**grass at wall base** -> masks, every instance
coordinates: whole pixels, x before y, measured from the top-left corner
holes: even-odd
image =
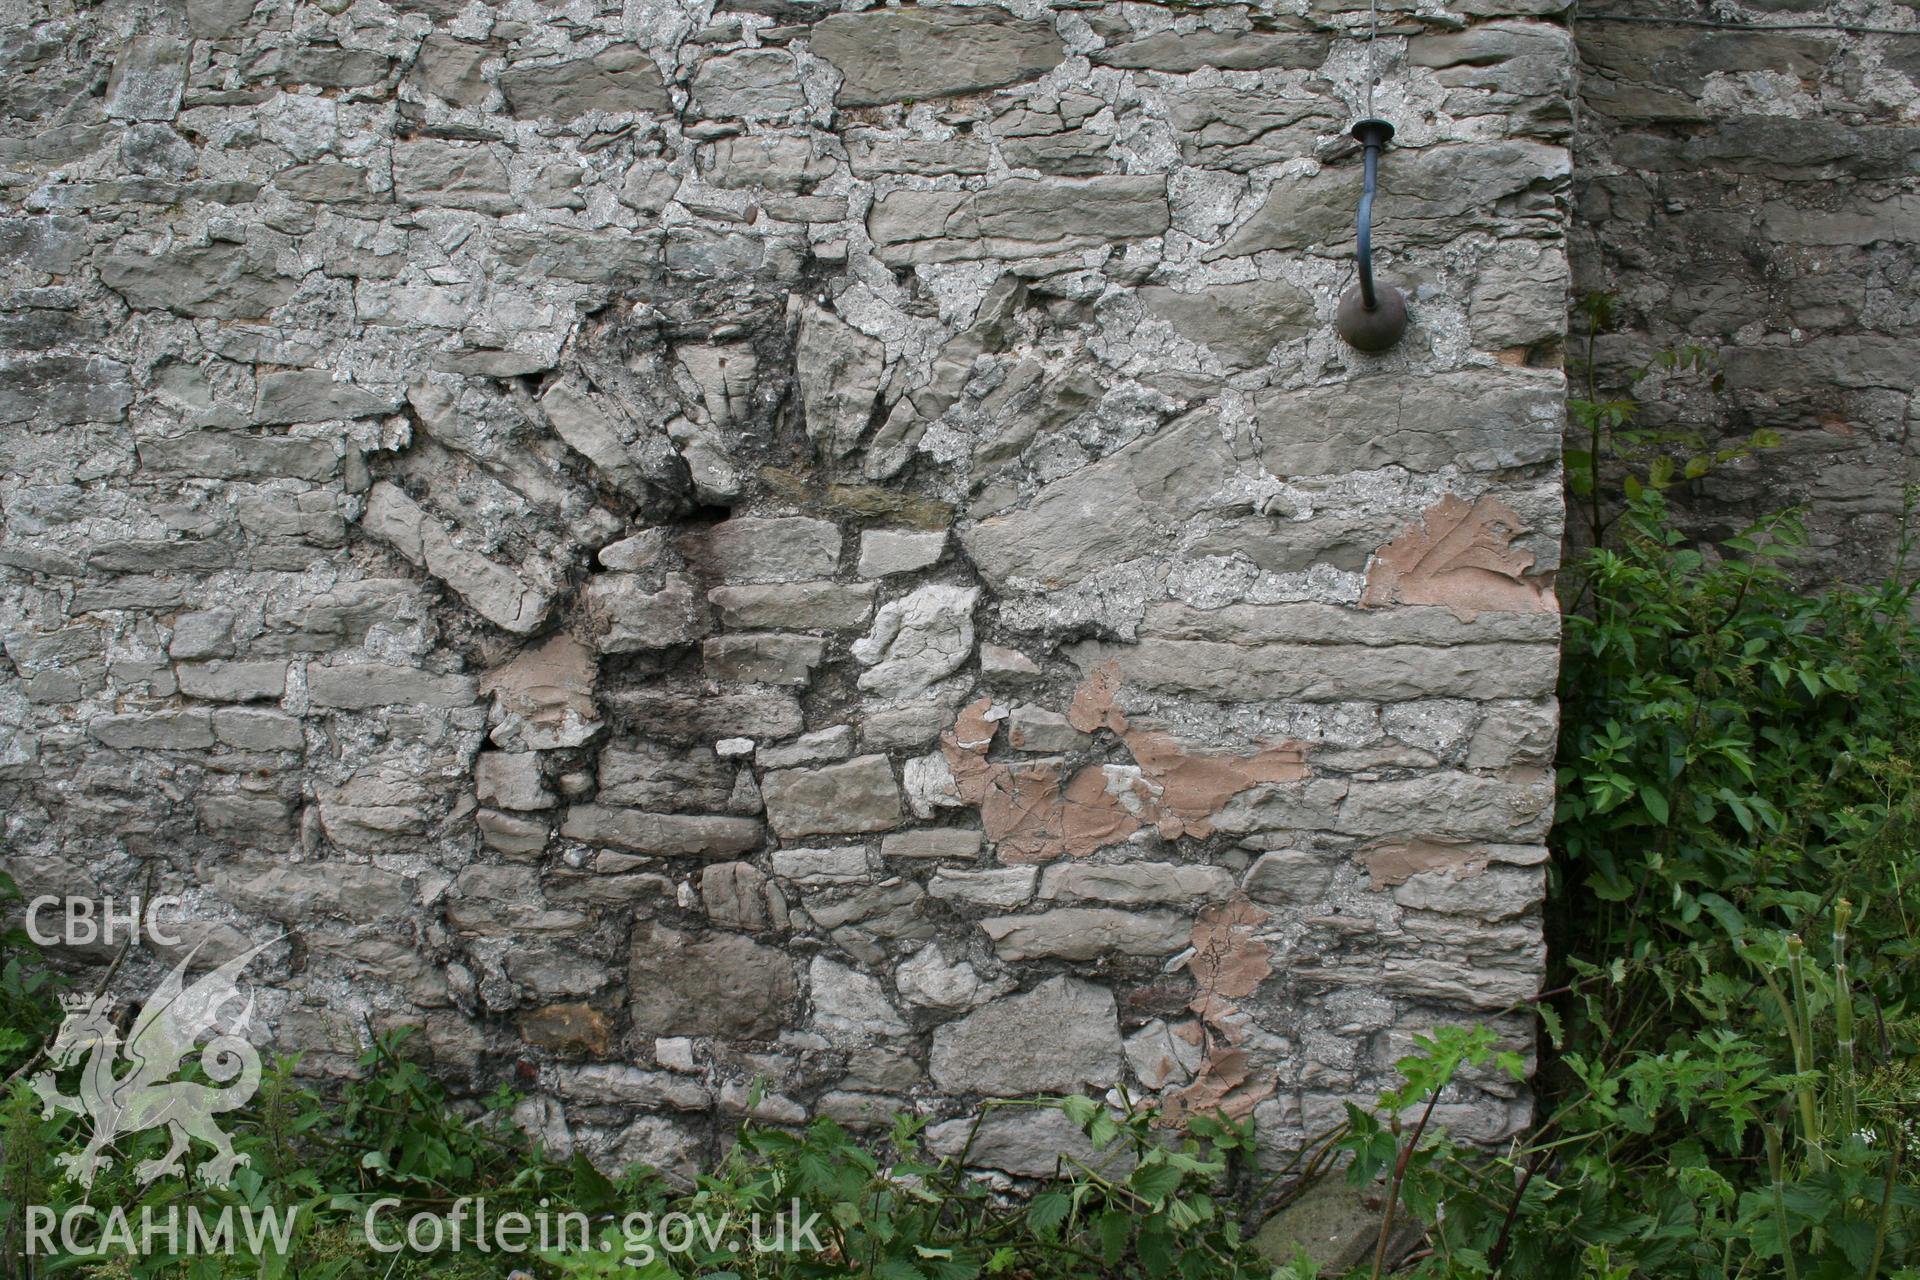
[[[1662,493],[1690,468],[1666,466],[1631,485],[1568,578],[1558,809],[1548,907],[1555,977],[1532,1007],[1544,1033],[1535,1128],[1500,1152],[1458,1147],[1426,1122],[1461,1068],[1513,1063],[1484,1028],[1438,1028],[1401,1067],[1400,1085],[1316,1141],[1295,1168],[1375,1188],[1381,1218],[1351,1275],[1558,1280],[1920,1280],[1920,662],[1909,586],[1802,590],[1785,570],[1803,537],[1793,516],[1776,517],[1717,547],[1693,547],[1671,526]],[[640,1169],[611,1181],[582,1161],[546,1160],[507,1123],[508,1095],[478,1111],[452,1106],[397,1039],[378,1039],[340,1098],[320,1099],[280,1067],[232,1127],[251,1164],[228,1190],[197,1195],[212,1205],[303,1205],[286,1245],[230,1258],[23,1259],[24,1207],[78,1203],[79,1189],[50,1175],[55,1154],[77,1142],[77,1121],[47,1120],[21,1078],[59,1016],[51,981],[17,932],[0,945],[0,1276],[191,1277],[505,1276],[761,1277],[1016,1278],[1314,1276],[1322,1260],[1262,1258],[1247,1244],[1259,1220],[1303,1181],[1260,1174],[1243,1127],[1207,1120],[1173,1148],[1145,1114],[1075,1098],[1052,1101],[1114,1155],[1008,1198],[921,1148],[918,1121],[902,1118],[884,1143],[861,1145],[826,1121],[797,1132],[748,1126],[724,1162],[681,1190]],[[383,1196],[429,1212],[474,1194],[503,1211],[548,1200],[592,1214],[596,1247],[627,1213],[739,1216],[800,1206],[820,1216],[820,1251],[759,1255],[727,1238],[635,1267],[598,1248],[536,1256],[383,1254],[358,1232],[367,1206]],[[152,1134],[92,1190],[93,1205],[166,1207],[188,1195],[174,1179],[143,1189],[123,1180]],[[1388,1247],[1413,1227],[1412,1255]]]

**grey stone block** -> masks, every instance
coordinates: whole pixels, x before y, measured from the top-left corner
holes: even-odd
[[[283,712],[252,708],[224,707],[212,711],[211,725],[214,736],[223,745],[250,751],[297,751],[305,749],[304,733],[300,720]]]
[[[629,809],[616,809],[595,805],[575,805],[568,810],[561,828],[561,836],[586,843],[657,856],[729,857],[753,850],[760,845],[765,830],[757,819],[724,816],[661,814]]]
[[[861,537],[857,572],[863,578],[877,578],[930,568],[943,557],[948,536],[945,531],[922,532],[907,530],[876,529],[864,532]]]
[[[396,388],[374,391],[337,378],[320,369],[265,374],[259,382],[255,421],[266,424],[310,422],[377,416],[395,411],[402,402],[402,396]]]
[[[238,245],[222,241],[199,247],[182,248],[151,256],[137,253],[110,253],[99,260],[100,281],[136,307],[168,309],[183,315],[233,320],[263,318],[293,296],[299,281],[279,273],[273,252],[264,246]]]
[[[534,65],[514,64],[499,74],[499,86],[513,115],[569,121],[594,111],[624,114],[663,112],[671,105],[660,75],[648,53],[635,44],[614,44],[589,58]]]
[[[677,538],[674,543],[691,564],[729,584],[787,582],[831,577],[837,570],[842,543],[841,531],[833,522],[801,517],[761,518],[735,517]]]
[[[887,757],[869,754],[840,763],[811,768],[770,771],[761,781],[770,825],[782,837],[822,834],[884,831],[899,825],[901,818],[900,790]]]
[[[627,1010],[637,1033],[656,1036],[714,1036],[729,1039],[772,1039],[793,1022],[798,989],[791,961],[781,952],[736,934],[715,933],[694,937],[648,923],[636,927],[631,938]]]
[[[279,699],[285,694],[287,665],[284,661],[253,661],[241,662],[216,660],[211,662],[178,664],[175,669],[180,691],[191,697],[224,702],[241,702]]]
[[[1031,1093],[1069,1093],[1119,1082],[1124,1069],[1114,996],[1107,989],[1073,978],[1057,976],[1022,994],[1007,996],[935,1031],[929,1069],[935,1082],[952,1091],[1014,1097]],[[1009,1053],[1009,1046],[1022,1046],[1021,1053]]]
[[[843,585],[829,582],[718,587],[708,592],[708,600],[715,606],[724,625],[737,628],[801,630],[849,630],[863,625],[872,612],[875,588],[872,583]]]
[[[983,846],[984,834],[978,830],[942,827],[920,829],[889,834],[882,841],[882,857],[894,858],[973,859]]]
[[[330,666],[313,663],[306,668],[310,698],[317,707],[356,710],[395,705],[414,705],[445,708],[468,706],[479,700],[475,682],[471,676],[443,674],[403,667],[369,664]]]
[[[732,682],[759,683],[804,687],[810,683],[813,669],[821,664],[824,654],[824,642],[816,638],[768,633],[731,634],[706,640],[702,646],[703,666],[715,679]]]
[[[843,107],[942,97],[1012,84],[1040,76],[1063,60],[1065,47],[1049,21],[1016,19],[995,7],[945,7],[831,15],[811,28],[810,43],[814,52],[834,65],[845,77],[835,99]]]
[[[1191,943],[1192,921],[1171,913],[1068,907],[1033,914],[993,917],[980,922],[1001,958],[1010,962],[1046,958],[1089,961],[1111,956],[1169,957]]]
[[[211,719],[206,711],[182,711],[178,712],[134,713],[96,717],[88,722],[88,732],[104,746],[120,749],[193,750],[211,747],[214,741]]]

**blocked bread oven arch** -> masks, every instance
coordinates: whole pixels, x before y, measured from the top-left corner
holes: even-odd
[[[0,396],[20,441],[6,490],[5,866],[27,886],[107,895],[147,881],[182,894],[206,962],[287,931],[254,966],[272,1046],[320,1074],[348,1072],[366,1029],[419,1023],[436,1072],[475,1095],[512,1082],[549,1150],[690,1171],[745,1112],[775,1123],[925,1113],[935,1150],[957,1150],[985,1098],[1124,1087],[1174,1122],[1216,1108],[1251,1118],[1276,1157],[1380,1087],[1415,1032],[1486,1019],[1518,1048],[1542,959],[1539,906],[1554,724],[1566,131],[1563,28],[1481,1],[1381,27],[1400,129],[1376,213],[1384,264],[1420,304],[1391,353],[1359,357],[1330,328],[1351,275],[1355,9],[1290,20],[1224,8],[927,6],[850,12],[661,9],[658,27],[530,28],[486,4],[366,26],[348,9],[296,34],[260,20],[99,11],[36,30],[32,110],[54,112],[67,71],[114,50],[99,126],[122,140],[82,169],[47,141],[45,209],[4,223],[45,349],[7,361]],[[1525,1090],[1479,1076],[1457,1083],[1436,1114],[1460,1135],[1492,1143],[1525,1123]],[[1063,1134],[990,1120],[974,1158],[1017,1177],[1051,1170]],[[175,956],[140,954],[121,979],[137,986]]]

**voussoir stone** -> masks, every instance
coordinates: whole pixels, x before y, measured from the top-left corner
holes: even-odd
[[[758,848],[764,829],[757,819],[730,816],[663,814],[630,809],[607,808],[597,805],[575,805],[569,809],[560,831],[563,837],[597,845],[657,856],[731,857]]]
[[[536,752],[487,751],[479,754],[474,763],[476,794],[480,801],[507,810],[529,811],[547,808],[554,803],[554,797],[545,784],[540,764],[540,754]]]
[[[165,35],[136,36],[121,47],[106,88],[105,111],[110,118],[131,120],[171,120],[178,113],[187,76],[189,44]]]
[[[1063,41],[1049,21],[1016,18],[997,8],[944,6],[831,15],[813,27],[809,39],[813,52],[834,65],[845,77],[835,99],[840,106],[862,106],[956,95],[1012,84],[1038,77],[1059,64],[1065,56]]]
[[[517,572],[455,541],[452,531],[393,483],[382,479],[371,488],[361,527],[387,541],[404,556],[446,584],[484,618],[509,631],[524,635],[538,628],[550,607],[551,597],[538,586],[523,579]]]
[[[901,794],[893,770],[886,756],[870,755],[820,767],[770,771],[760,782],[770,825],[782,837],[822,834],[886,831],[898,825],[901,818]]]
[[[1117,1083],[1125,1069],[1114,996],[1107,988],[1063,975],[1049,979],[1028,992],[1004,997],[935,1030],[929,1066],[931,1076],[944,1089],[997,1096],[1012,1096],[1030,1093],[1068,1093]]]
[[[842,457],[856,448],[872,417],[884,367],[885,347],[823,307],[808,307],[800,317],[794,356],[808,436],[833,457]]]

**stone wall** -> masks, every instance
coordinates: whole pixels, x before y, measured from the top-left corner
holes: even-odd
[[[1531,1025],[1509,1009],[1536,988],[1554,733],[1571,45],[1548,0],[1457,0],[1384,15],[1377,110],[1400,126],[1376,225],[1382,270],[1414,292],[1412,332],[1386,357],[1356,357],[1332,333],[1333,303],[1351,280],[1366,4],[1267,12],[1234,5],[943,6],[841,13],[807,3],[185,0],[185,5],[36,6],[4,36],[4,309],[0,745],[5,864],[32,894],[185,894],[188,942],[121,971],[130,993],[195,942],[197,966],[283,934],[252,967],[272,1045],[320,1073],[347,1071],[369,1027],[420,1023],[437,1071],[475,1091],[510,1082],[555,1147],[685,1169],[749,1106],[771,1121],[922,1110],[949,1147],[982,1097],[1124,1085],[1168,1110],[1250,1113],[1278,1151],[1384,1083],[1415,1032],[1489,1019],[1527,1048]],[[1526,1121],[1526,1095],[1488,1074],[1450,1090],[1440,1120],[1491,1142]],[[982,1135],[979,1161],[1018,1173],[1050,1169],[1062,1136],[1027,1119]]]
[[[1705,8],[1639,0],[1603,0],[1582,7],[1578,23],[1581,124],[1574,148],[1576,201],[1573,246],[1577,290],[1615,292],[1620,332],[1598,344],[1601,391],[1617,393],[1631,372],[1662,350],[1697,344],[1714,353],[1726,385],[1716,394],[1698,377],[1651,380],[1649,424],[1732,444],[1765,427],[1781,434],[1781,446],[1717,470],[1674,494],[1689,527],[1705,537],[1727,536],[1763,513],[1805,503],[1814,540],[1807,576],[1867,578],[1887,571],[1898,543],[1904,489],[1915,477],[1914,421],[1920,306],[1915,284],[1920,218],[1920,35],[1911,6],[1895,3],[1822,4],[1819,0],[1754,0]]]

